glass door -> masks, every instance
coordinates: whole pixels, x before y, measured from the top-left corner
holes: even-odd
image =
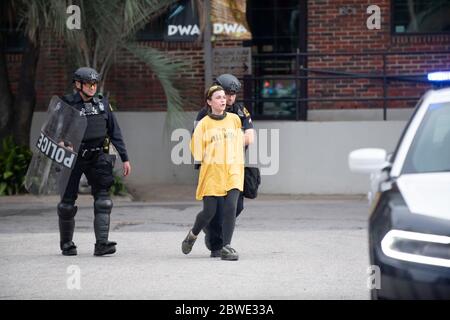
[[[253,117],[261,119],[303,119],[306,115],[303,109],[305,104],[298,99],[305,98],[306,88],[305,81],[298,78],[300,65],[306,66],[304,56],[297,54],[306,51],[306,1],[292,0],[247,0],[247,18],[252,35],[252,40],[245,44],[252,47],[253,72],[251,93]]]

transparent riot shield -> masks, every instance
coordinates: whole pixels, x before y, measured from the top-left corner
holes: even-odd
[[[41,129],[40,135],[36,137],[35,148],[33,148],[33,156],[29,166],[25,180],[25,187],[30,193],[38,195],[58,194],[62,197],[64,193],[72,170],[76,162],[79,150],[87,125],[86,117],[80,115],[80,111],[64,102],[58,96],[53,96],[48,107],[48,117]]]

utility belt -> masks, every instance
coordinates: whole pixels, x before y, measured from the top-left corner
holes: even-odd
[[[79,156],[83,159],[85,160],[89,160],[97,156],[102,152],[103,152],[103,146],[93,148],[91,147],[86,147],[82,145],[80,148],[79,152]]]

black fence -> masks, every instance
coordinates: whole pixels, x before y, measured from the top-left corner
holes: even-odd
[[[421,83],[436,87],[442,86],[442,84],[434,84],[429,81],[426,73],[417,74],[406,72],[393,74],[388,72],[388,56],[412,56],[432,60],[433,55],[443,54],[449,57],[450,52],[444,51],[431,51],[427,52],[381,52],[325,54],[313,53],[263,54],[253,55],[253,70],[252,75],[244,76],[244,103],[251,111],[254,119],[307,120],[308,104],[312,102],[318,103],[323,102],[329,103],[346,101],[361,102],[379,102],[383,111],[383,119],[387,120],[388,101],[417,101],[421,96],[388,96],[389,88],[393,82],[398,82],[414,84]],[[381,94],[370,96],[345,96],[341,95],[308,96],[308,87],[313,80],[325,81],[341,79],[367,79],[379,86]],[[378,57],[379,64],[373,68],[374,72],[369,73],[347,72],[342,70],[345,66],[336,66],[336,68],[308,68],[307,63],[313,59],[319,61],[335,61],[337,57],[360,59],[367,57],[373,58]],[[354,68],[355,63],[349,63],[349,68]],[[449,63],[443,57],[442,64]]]

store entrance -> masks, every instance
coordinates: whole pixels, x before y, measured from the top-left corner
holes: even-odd
[[[252,40],[244,44],[252,48],[253,73],[251,77],[251,90],[247,89],[247,104],[251,105],[254,119],[294,119],[299,120],[306,119],[306,104],[298,99],[306,98],[306,81],[298,78],[300,66],[306,66],[305,56],[297,54],[306,51],[306,0],[247,0],[247,19],[252,35]]]

